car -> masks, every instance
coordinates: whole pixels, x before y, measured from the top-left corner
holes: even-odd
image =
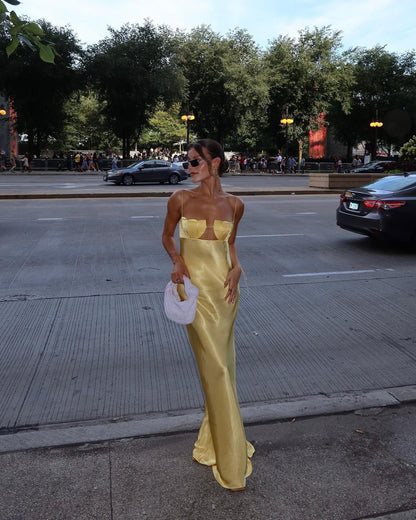
[[[382,160],[384,161],[372,161],[363,165],[359,167],[348,170],[348,172],[355,173],[382,173],[388,169],[392,169],[395,165],[395,161]]]
[[[123,184],[129,186],[135,183],[158,183],[162,184],[168,182],[171,184],[176,184],[188,178],[188,174],[182,166],[163,160],[145,160],[136,162],[125,168],[118,168],[112,169],[104,173],[103,178],[104,182],[112,182],[118,185]]]
[[[406,172],[408,173],[389,175],[365,186],[344,191],[340,197],[340,203],[336,211],[336,224],[346,230],[372,237],[378,237],[416,244],[416,172]]]

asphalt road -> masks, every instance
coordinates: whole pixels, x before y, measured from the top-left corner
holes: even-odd
[[[51,194],[55,193],[81,195],[93,192],[105,196],[115,193],[124,196],[134,193],[138,194],[150,191],[156,193],[191,187],[193,182],[188,179],[175,186],[167,184],[138,184],[131,186],[117,186],[112,183],[103,182],[101,173],[92,174],[42,173],[24,174],[20,173],[14,174],[0,174],[0,195],[21,194],[29,193],[36,194],[42,193]],[[307,188],[310,178],[306,175],[262,175],[251,176],[235,175],[224,177],[222,183],[225,189],[240,189],[245,190],[253,187],[258,188],[276,188],[284,186],[289,186],[295,188]]]
[[[200,409],[203,401],[195,365],[188,347],[185,330],[163,318],[162,293],[170,274],[171,264],[160,243],[167,198],[97,199],[3,200],[0,207],[0,335],[2,339],[0,391],[0,428],[7,431],[35,425],[99,420]],[[247,280],[242,279],[240,311],[237,324],[238,380],[239,398],[244,406],[312,396],[360,392],[415,384],[416,367],[414,318],[416,277],[415,254],[402,248],[377,246],[367,239],[335,227],[336,195],[244,197],[246,211],[239,230],[237,244]]]

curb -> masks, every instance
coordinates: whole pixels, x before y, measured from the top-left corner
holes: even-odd
[[[0,436],[0,453],[4,453],[43,448],[58,447],[100,442],[121,439],[153,436],[182,433],[197,430],[203,417],[203,412],[199,409],[183,413],[168,412],[164,414],[148,415],[136,418],[114,418],[102,423],[93,422],[42,426],[38,428]],[[256,424],[351,412],[364,409],[397,406],[416,401],[416,385],[403,387],[398,387],[374,390],[366,392],[306,396],[298,399],[284,400],[278,402],[241,405],[241,413],[246,426]]]

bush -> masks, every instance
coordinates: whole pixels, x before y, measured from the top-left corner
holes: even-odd
[[[416,161],[416,135],[415,135],[406,143],[403,146],[400,150],[399,156],[401,160],[411,160]]]

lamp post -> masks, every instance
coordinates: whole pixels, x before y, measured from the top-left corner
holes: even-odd
[[[195,119],[195,116],[192,114],[186,114],[181,116],[181,120],[185,122],[186,122],[187,136],[187,141],[186,139],[187,145],[187,150],[188,152],[189,144],[189,123]]]
[[[294,122],[293,118],[290,118],[288,114],[286,114],[280,121],[281,124],[285,127],[286,145],[286,149],[285,168],[287,171],[288,167],[288,130],[289,126],[293,124]]]
[[[0,105],[0,148],[3,152],[8,154],[10,150],[9,120],[8,115],[7,106],[7,102],[5,106],[2,102]],[[3,163],[2,166],[3,169]],[[3,154],[2,157],[3,159]]]
[[[374,141],[371,160],[376,160],[377,152],[377,139],[378,129],[382,127],[383,126],[383,122],[379,121],[378,118],[378,110],[376,110],[376,118],[374,121],[370,122],[370,127],[375,129],[374,130]]]

